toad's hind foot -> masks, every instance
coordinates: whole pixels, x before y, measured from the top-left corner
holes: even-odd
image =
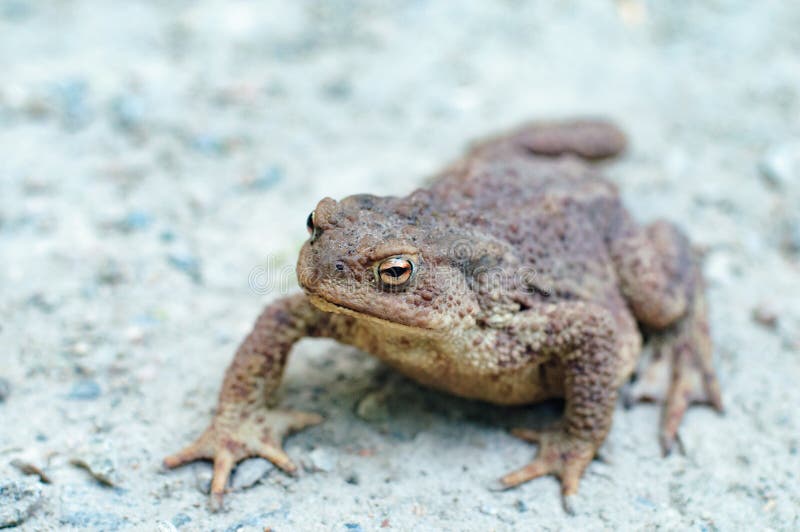
[[[560,425],[547,430],[538,431],[522,428],[513,429],[512,434],[524,440],[538,444],[539,448],[535,459],[527,465],[502,477],[499,482],[504,489],[512,488],[533,479],[547,475],[554,475],[560,479],[564,499],[565,509],[571,513],[571,497],[577,493],[580,481],[584,471],[596,454],[598,445],[592,442],[583,440],[567,433]]]
[[[609,121],[600,119],[585,119],[548,122],[534,122],[525,124],[510,132],[498,137],[491,138],[473,147],[472,154],[485,158],[507,157],[509,150],[513,152],[553,157],[564,155],[574,155],[586,160],[599,160],[617,156],[625,149],[627,142],[625,135],[619,128]]]
[[[164,465],[169,469],[197,460],[205,459],[213,461],[214,468],[211,486],[211,509],[215,511],[222,509],[223,497],[230,474],[236,463],[246,458],[259,456],[265,458],[289,474],[294,474],[297,468],[282,448],[282,442],[285,436],[306,427],[318,424],[323,418],[317,414],[280,409],[270,410],[264,409],[253,412],[225,412],[218,414],[209,428],[193,443],[179,452],[164,459]]]
[[[712,346],[710,338],[701,277],[695,275],[693,300],[689,312],[670,328],[654,333],[651,339],[652,350],[643,357],[640,363],[636,378],[625,395],[626,407],[642,400],[663,403],[660,435],[660,441],[664,455],[669,454],[676,440],[680,423],[690,404],[709,404],[718,412],[723,412],[720,390],[712,361]]]

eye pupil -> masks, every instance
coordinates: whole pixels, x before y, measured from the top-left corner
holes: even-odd
[[[403,258],[397,257],[387,259],[381,263],[377,270],[377,275],[381,283],[386,286],[397,287],[402,286],[410,280],[414,267],[412,262]]]
[[[313,234],[314,230],[314,212],[312,211],[309,215],[306,221],[307,231],[308,229],[309,234]]]
[[[407,267],[397,266],[393,266],[382,270],[382,272],[389,275],[393,277],[399,277],[409,269]]]

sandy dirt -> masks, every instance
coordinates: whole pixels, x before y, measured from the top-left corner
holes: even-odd
[[[444,2],[343,0],[328,2],[0,0],[0,525],[21,522],[23,530],[379,530],[800,530],[800,3],[784,1],[641,2],[637,0]],[[166,473],[160,460],[192,440],[208,423],[225,366],[262,306],[295,287],[292,270],[310,209],[324,196],[409,193],[475,138],[531,118],[585,115],[611,116],[631,134],[632,150],[607,172],[619,184],[632,211],[643,221],[663,216],[680,223],[705,252],[716,356],[727,412],[723,417],[701,407],[690,411],[680,435],[686,452],[660,457],[657,406],[620,407],[602,456],[585,473],[574,518],[563,513],[556,479],[546,478],[503,493],[487,489],[495,478],[532,458],[535,448],[507,435],[509,425],[542,422],[558,415],[558,404],[511,410],[456,399],[426,390],[388,371],[366,354],[325,341],[303,341],[293,352],[283,389],[283,404],[322,413],[328,421],[287,440],[287,452],[302,466],[299,478],[290,478],[255,459],[237,469],[227,513],[210,514],[205,505],[210,466],[204,462]],[[38,467],[50,483],[29,474]]]

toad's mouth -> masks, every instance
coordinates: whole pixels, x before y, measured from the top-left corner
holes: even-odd
[[[337,303],[332,302],[318,295],[307,293],[310,302],[321,311],[326,312],[346,315],[378,325],[382,327],[404,332],[418,334],[423,333],[428,335],[432,335],[438,333],[437,329],[414,325],[405,324],[383,318],[363,311],[355,310]]]

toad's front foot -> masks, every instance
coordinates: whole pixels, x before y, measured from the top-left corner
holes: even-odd
[[[271,410],[259,409],[252,412],[235,411],[218,413],[212,423],[196,441],[181,451],[164,459],[164,465],[169,469],[200,459],[213,460],[214,468],[211,486],[211,506],[215,511],[222,508],[223,496],[231,471],[235,464],[246,458],[259,456],[265,458],[289,474],[294,474],[297,468],[282,448],[282,441],[286,435],[321,422],[323,418],[317,414],[280,409]]]
[[[500,478],[501,485],[506,488],[512,488],[533,479],[550,474],[557,476],[561,480],[562,493],[566,510],[571,514],[570,497],[577,493],[580,480],[585,469],[595,456],[598,445],[590,441],[583,440],[567,433],[562,427],[558,426],[548,430],[537,431],[523,428],[512,429],[513,435],[530,442],[537,443],[539,447],[536,458],[529,464]]]

